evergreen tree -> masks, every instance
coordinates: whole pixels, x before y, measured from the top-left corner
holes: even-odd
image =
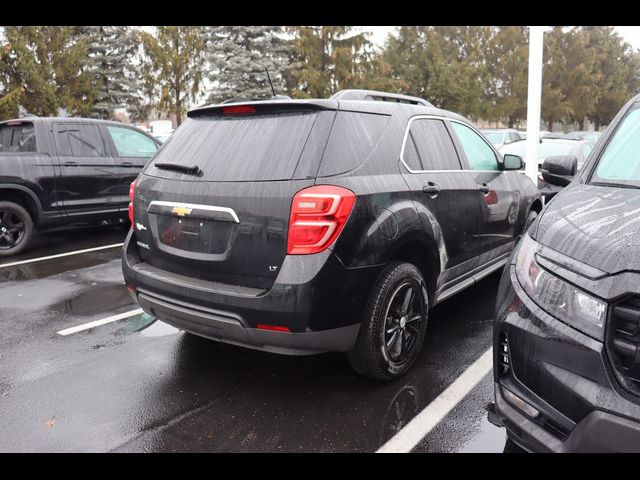
[[[571,113],[571,109],[566,94],[566,60],[563,53],[566,51],[564,44],[565,38],[565,33],[562,27],[556,26],[549,32],[544,35],[542,93],[541,116],[549,131],[553,131],[554,125],[559,122],[565,121]]]
[[[21,89],[12,84],[12,76],[8,56],[11,51],[10,45],[8,44],[0,31],[0,121],[11,118],[15,118],[18,114],[19,100],[20,99]]]
[[[486,60],[486,50],[492,34],[491,27],[440,27],[418,26],[414,27],[401,27],[395,36],[389,39],[383,57],[392,67],[395,78],[405,80],[410,87],[407,93],[423,97],[438,107],[455,111],[473,118],[478,118],[481,112],[487,73]]]
[[[527,27],[511,26],[497,28],[492,34],[487,46],[486,57],[487,72],[485,88],[485,101],[481,110],[482,117],[486,120],[506,123],[512,129],[527,117],[528,62],[528,31]]]
[[[640,55],[638,51],[633,51],[630,46],[616,33],[613,27],[599,26],[583,27],[588,39],[588,48],[595,49],[595,69],[599,74],[595,80],[595,88],[599,93],[593,109],[587,116],[595,125],[596,130],[609,123],[624,103],[640,91]]]
[[[597,86],[602,80],[602,73],[596,66],[596,50],[588,45],[589,36],[582,28],[574,28],[565,33],[563,44],[564,75],[563,86],[569,109],[568,120],[578,124],[580,130],[584,130],[584,122],[587,116],[592,115],[595,110],[598,99],[602,92]]]
[[[289,32],[294,35],[291,63],[288,78],[288,84],[291,96],[299,98],[327,98],[339,90],[355,88],[366,89],[381,89],[394,92],[400,90],[404,83],[390,76],[391,70],[382,57],[378,56],[368,38],[368,34],[364,32],[357,32],[351,26],[298,26],[289,28]]]
[[[13,102],[22,106],[27,112],[41,116],[56,115],[61,108],[74,115],[85,115],[91,103],[92,89],[87,64],[87,42],[74,36],[72,27],[60,26],[5,26],[5,42],[2,53],[2,67],[5,84],[4,88],[16,95]]]
[[[206,47],[207,35],[204,27],[192,26],[157,26],[155,30],[155,35],[148,32],[140,32],[144,53],[140,70],[144,84],[145,92],[153,101],[152,106],[176,116],[177,125],[180,125],[190,101],[195,101],[201,91],[201,86],[206,66]]]
[[[289,42],[282,37],[283,28],[276,26],[220,26],[210,28],[209,49],[209,61],[212,71],[208,78],[214,85],[208,100],[212,102],[219,102],[233,97],[270,98],[272,93],[265,70],[267,68],[277,94],[285,94],[284,77],[288,67],[288,52]]]
[[[76,28],[76,34],[86,39],[88,44],[89,67],[93,92],[92,104],[87,115],[94,118],[111,119],[115,110],[122,107],[133,111],[142,100],[138,78],[134,62],[139,49],[136,32],[129,27],[123,26],[87,26]]]

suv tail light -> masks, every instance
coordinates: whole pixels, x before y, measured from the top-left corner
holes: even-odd
[[[352,210],[356,197],[352,191],[341,187],[326,185],[317,185],[300,191],[293,197],[289,226],[287,254],[313,254],[323,251],[337,238],[345,224]]]
[[[128,206],[128,217],[130,221],[131,227],[132,230],[134,227],[134,218],[133,203],[135,192],[136,181],[134,180],[130,185],[129,192],[129,196],[130,202]]]

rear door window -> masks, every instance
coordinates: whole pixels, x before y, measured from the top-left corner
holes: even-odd
[[[420,162],[421,168],[418,170],[461,170],[461,165],[452,140],[443,121],[436,119],[417,119],[412,122],[409,133],[415,145]]]
[[[15,123],[11,122],[0,125],[0,152],[5,153],[21,153],[36,152],[36,138],[34,124],[31,122],[19,122]]]
[[[292,178],[301,155],[318,114],[314,112],[279,113],[243,116],[213,116],[190,118],[186,120],[157,154],[154,161],[149,164],[145,173],[154,176],[169,178],[185,178],[180,173],[155,167],[155,163],[166,163],[192,165],[197,165],[203,174],[198,179],[206,181],[255,181],[286,180]]]
[[[56,145],[59,155],[63,156],[80,157],[107,157],[105,143],[98,125],[90,124],[58,123],[55,127],[55,139]]]

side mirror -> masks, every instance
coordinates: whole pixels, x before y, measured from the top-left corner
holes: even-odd
[[[569,185],[573,179],[577,172],[577,166],[578,162],[575,156],[566,155],[564,156],[558,156],[548,157],[544,162],[542,168],[542,177],[549,184],[562,187]]]
[[[511,154],[505,154],[503,160],[503,170],[509,171],[516,170],[520,170],[524,169],[524,161],[520,156]]]

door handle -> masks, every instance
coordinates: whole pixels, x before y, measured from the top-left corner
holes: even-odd
[[[121,165],[125,167],[134,167],[135,165],[131,162],[122,162]]]
[[[78,163],[74,161],[66,161],[61,165],[66,166],[78,166]]]
[[[488,195],[491,191],[490,187],[485,183],[482,184],[478,186],[478,188],[483,194]]]
[[[440,187],[436,184],[432,182],[428,182],[427,186],[423,186],[423,192],[428,194],[433,197],[437,196],[441,191],[441,187]]]

